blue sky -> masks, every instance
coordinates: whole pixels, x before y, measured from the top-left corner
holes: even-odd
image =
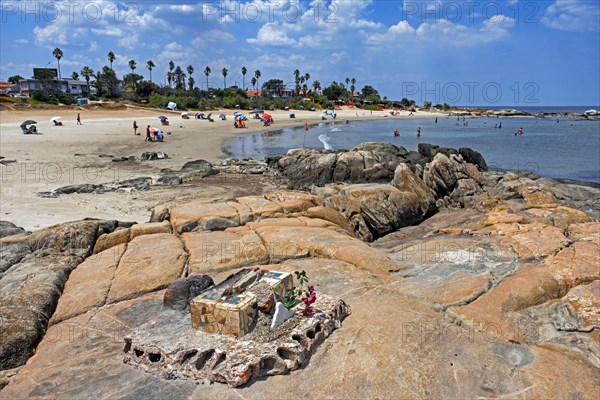
[[[148,78],[147,61],[152,60],[157,66],[151,74],[155,82],[164,83],[169,60],[184,68],[192,64],[197,85],[206,87],[203,71],[208,64],[213,72],[209,78],[210,86],[223,85],[222,67],[228,68],[227,85],[242,84],[241,67],[247,67],[246,86],[257,68],[262,72],[261,82],[271,78],[292,82],[294,69],[312,75],[309,84],[316,79],[323,85],[349,77],[357,80],[357,89],[370,84],[390,99],[411,98],[420,103],[426,100],[471,106],[564,105],[600,105],[600,0],[516,0],[496,1],[474,0],[415,0],[393,1],[364,0],[160,1],[119,2],[106,0],[50,1],[23,1],[1,0],[0,80],[15,74],[30,78],[33,67],[57,66],[51,51],[58,46],[65,53],[61,63],[62,76],[66,76],[86,65],[97,71],[108,64],[106,53],[113,51],[117,58],[113,66],[119,77],[129,72],[128,61],[133,58],[138,64],[137,72]]]

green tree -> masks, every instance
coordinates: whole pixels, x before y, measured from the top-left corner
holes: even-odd
[[[304,77],[305,85],[304,84],[305,92],[305,96],[309,86],[309,81],[310,77],[311,77],[309,73],[305,73]]]
[[[110,50],[107,56],[110,64],[110,68],[112,71],[113,67],[113,62],[114,62],[116,58],[114,53],[111,51]]]
[[[187,71],[189,76],[188,81],[189,90],[192,91],[194,87],[195,81],[192,76],[193,72],[194,74],[194,69],[192,65],[188,65],[187,67]]]
[[[75,72],[72,72],[71,78],[74,80],[79,80],[79,75],[78,73],[74,71]]]
[[[57,59],[58,67],[59,82],[61,82],[61,77],[60,60],[63,56],[63,53],[61,49],[59,48],[55,48],[53,51],[53,56]],[[67,90],[68,92],[69,87],[67,84]]]
[[[22,76],[18,75],[13,75],[8,78],[8,82],[14,84],[16,84],[20,82],[18,81],[25,79]]]
[[[255,72],[256,83],[258,87],[258,83],[261,76],[261,71],[257,69]]]
[[[252,86],[253,84],[253,88],[256,92],[256,87],[257,81],[256,77],[253,77],[251,80]]]
[[[95,76],[95,85],[97,89],[99,97],[100,96],[104,95],[110,98],[114,98],[118,96],[117,90],[120,82],[115,73],[112,69],[105,65],[100,73],[99,71]]]
[[[173,88],[172,87],[172,83],[174,82],[174,77],[175,77],[174,73],[175,65],[173,61],[169,61],[169,71],[167,74],[167,78],[169,78],[169,74],[171,78],[169,81],[169,87]]]
[[[89,96],[90,94],[90,77],[93,76],[94,72],[90,67],[86,66],[84,66],[81,71],[81,77],[82,75],[85,79],[87,84],[87,92]]]
[[[262,85],[263,96],[267,97],[271,97],[274,95],[281,97],[281,91],[284,87],[284,83],[282,80],[278,79],[272,79],[262,84],[264,85]]]
[[[361,91],[362,98],[365,100],[374,101],[372,102],[377,102],[381,99],[378,92],[375,88],[371,87],[373,86],[365,85]]]
[[[136,70],[137,65],[136,61],[132,59],[133,60],[129,60],[128,64],[130,69],[131,69],[131,74],[134,74],[135,68]]]
[[[293,72],[295,84],[295,90],[296,96],[299,96],[300,88],[300,71],[297,69]]]
[[[175,69],[174,73],[175,79],[175,86],[176,90],[184,90],[185,88],[185,77],[187,77],[179,65]]]
[[[314,80],[316,81],[313,81],[313,87],[315,92],[317,92],[321,89],[321,85],[319,81],[318,80]]]
[[[347,90],[349,86],[350,80],[350,78],[346,77],[345,82],[346,83],[345,88]]]
[[[245,85],[245,76],[247,72],[247,70],[245,66],[243,67],[242,67],[241,71],[243,78],[243,82],[242,89],[245,90],[246,90]]]
[[[323,95],[327,97],[330,100],[337,100],[341,99],[345,91],[344,85],[342,83],[338,83],[334,80],[330,85],[323,90]]]
[[[356,80],[355,78],[352,78],[350,82],[351,84],[350,90],[352,95],[353,98],[354,96]]]
[[[224,84],[223,89],[226,89],[227,85],[226,87],[226,78],[228,74],[228,70],[227,68],[223,68],[222,70],[222,74],[224,79]]]
[[[207,91],[208,93],[209,87],[208,79],[211,72],[211,70],[209,66],[206,66],[204,73],[206,77]]]
[[[149,79],[151,83],[152,81],[152,71],[155,67],[155,63],[151,60],[148,60],[146,66],[149,71]]]

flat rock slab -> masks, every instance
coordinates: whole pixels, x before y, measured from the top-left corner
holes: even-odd
[[[110,303],[133,298],[145,293],[165,288],[172,282],[180,278],[187,259],[187,255],[182,243],[175,235],[163,233],[138,236],[128,243],[126,251],[120,259],[106,302]]]
[[[189,314],[170,310],[164,311],[147,323],[137,328],[125,338],[124,354],[124,362],[135,366],[169,380],[179,378],[226,383],[232,387],[240,386],[250,381],[264,376],[286,374],[306,364],[317,347],[335,330],[340,326],[344,318],[350,314],[350,308],[343,300],[336,300],[321,294],[314,305],[315,313],[309,318],[301,317],[301,309],[293,309],[294,316],[272,331],[268,331],[263,335],[251,334],[239,339],[227,335],[211,334],[198,331],[192,327]],[[280,336],[276,334],[278,330],[284,331]]]

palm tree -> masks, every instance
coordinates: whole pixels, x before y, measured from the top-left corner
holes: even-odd
[[[167,78],[169,86],[169,88],[172,88],[172,83],[174,80],[174,72],[170,71],[168,71],[167,74]]]
[[[207,92],[209,89],[208,78],[211,72],[211,70],[209,66],[207,66],[204,71],[204,73],[206,76]]]
[[[347,89],[350,82],[350,79],[347,77],[345,80],[346,86],[345,88]]]
[[[154,67],[155,69],[155,65],[153,61],[152,60],[148,60],[150,61],[147,61],[147,65],[146,66],[149,71],[150,77],[150,79],[148,80],[152,81],[152,77],[151,74]]]
[[[305,73],[304,78],[306,85],[308,88],[308,83],[310,78],[310,74],[309,73]],[[306,93],[305,94],[306,96]]]
[[[316,81],[313,81],[313,87],[315,91],[316,92],[317,92],[321,89],[321,85],[319,81],[318,80],[314,80]]]
[[[75,80],[79,80],[79,75],[78,73],[74,71],[71,76],[72,79]]]
[[[115,54],[111,51],[110,51],[107,56],[109,61],[111,70],[113,70],[113,63],[115,60],[116,59]]]
[[[55,48],[52,54],[57,60],[58,65],[58,69],[59,81],[61,81],[61,80],[60,59],[63,57],[63,53],[61,49],[59,48]]]
[[[258,82],[261,76],[261,74],[260,70],[256,70],[255,73],[256,83],[258,88]]]
[[[171,75],[171,80],[169,81],[170,87],[172,87],[170,83],[174,81],[174,75],[175,77],[173,70],[175,69],[175,65],[173,61],[169,61],[169,72]]]
[[[245,76],[247,72],[247,70],[245,66],[243,68],[242,66],[241,72],[243,76],[243,84],[242,89],[245,90]]]
[[[185,78],[186,76],[180,66],[177,66],[174,71],[176,88],[177,90],[181,90],[185,89]]]
[[[222,74],[224,78],[224,85],[223,89],[227,88],[226,87],[226,78],[228,74],[228,70],[227,68],[223,68],[222,70]]]
[[[192,76],[194,69],[192,65],[188,65],[187,67],[187,71],[189,75],[188,83],[189,87],[189,90],[192,91],[195,83],[195,81]]]
[[[296,96],[300,95],[299,94],[300,88],[300,72],[297,68],[293,73],[295,78],[295,84]]]
[[[90,94],[90,83],[89,85],[90,77],[94,75],[94,70],[87,66],[84,66],[81,71],[81,75],[85,78],[87,85],[87,90],[89,96]]]
[[[136,69],[137,65],[136,61],[132,59],[132,60],[129,61],[128,64],[131,70],[131,73],[134,74],[134,70]]]
[[[251,82],[255,91],[256,91],[256,87],[257,81],[256,77],[253,77],[251,80]]]
[[[357,79],[353,78],[351,80],[351,88],[352,96],[354,96],[354,95],[356,80]]]

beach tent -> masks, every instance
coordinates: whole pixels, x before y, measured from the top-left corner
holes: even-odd
[[[157,128],[154,127],[150,129],[151,134],[152,133],[157,133],[161,131]]]
[[[174,102],[169,102],[166,108],[170,109],[171,110],[176,110],[177,108],[177,104]]]

